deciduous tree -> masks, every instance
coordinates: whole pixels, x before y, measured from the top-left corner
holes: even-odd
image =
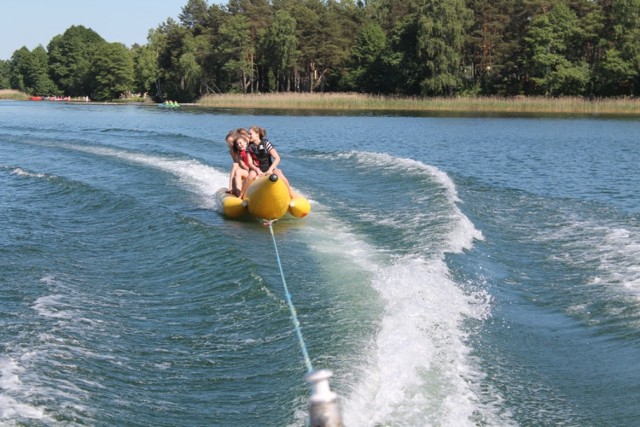
[[[55,95],[59,93],[59,89],[55,85],[49,76],[48,58],[47,53],[44,48],[40,45],[30,52],[25,46],[14,52],[10,64],[9,80],[13,89],[20,90],[32,95]]]
[[[152,95],[156,95],[157,89],[156,84],[159,76],[159,72],[156,55],[151,45],[144,45],[144,46],[133,48],[134,70],[134,90],[143,94],[146,93]]]
[[[349,81],[349,89],[359,91],[374,93],[389,93],[389,88],[386,82],[386,78],[384,58],[387,54],[388,44],[386,34],[380,25],[376,22],[369,22],[364,25],[357,36],[355,44],[351,52],[351,56],[352,64],[350,73],[348,77]]]
[[[9,89],[10,87],[9,79],[10,73],[9,61],[1,60],[0,61],[0,89]]]
[[[239,83],[237,87],[241,93],[247,93],[251,82],[250,78],[252,71],[253,46],[251,44],[250,22],[246,16],[242,15],[232,15],[220,27],[220,51],[226,58],[224,69],[231,77]]]
[[[423,0],[418,8],[417,18],[417,38],[418,58],[422,63],[420,87],[422,95],[452,95],[455,89],[460,86],[461,78],[462,51],[464,44],[466,30],[471,23],[471,12],[466,8],[464,0]]]
[[[62,89],[65,94],[72,96],[85,96],[91,92],[92,84],[90,77],[96,50],[105,43],[104,39],[93,30],[80,26],[71,26],[61,35],[55,36],[50,42],[47,48],[51,75],[55,83]]]
[[[561,95],[583,95],[590,79],[590,73],[587,65],[578,48],[581,44],[581,32],[576,14],[564,4],[559,3],[549,13],[545,13],[534,18],[525,39],[529,53],[529,70],[531,74],[531,79],[535,84],[534,90],[539,94],[556,96]]]
[[[290,90],[291,86],[291,76],[298,53],[297,49],[298,45],[298,41],[296,37],[296,21],[286,10],[280,10],[276,12],[274,21],[264,34],[262,46],[263,62],[267,68],[273,72],[276,84],[276,91]]]
[[[102,43],[96,50],[91,73],[92,81],[94,86],[91,94],[91,98],[97,100],[106,100],[119,98],[124,94],[130,93],[133,88],[134,76],[134,67],[132,55],[128,48],[121,43]]]

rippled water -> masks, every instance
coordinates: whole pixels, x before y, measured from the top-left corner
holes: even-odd
[[[509,425],[631,426],[640,424],[640,363],[640,173],[639,120],[590,118],[412,117],[385,115],[293,115],[194,109],[166,110],[153,107],[0,102],[0,402],[0,425],[197,426],[304,425],[309,388],[304,380],[305,368],[290,318],[269,232],[257,222],[227,221],[216,212],[215,190],[226,185],[230,161],[223,138],[231,127],[263,125],[283,158],[282,168],[296,189],[312,200],[313,214],[302,220],[284,219],[273,226],[286,277],[314,367],[334,370],[331,386],[338,393],[346,426]]]

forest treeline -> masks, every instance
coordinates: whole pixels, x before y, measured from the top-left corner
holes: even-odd
[[[10,60],[0,61],[0,88],[15,89],[34,95],[90,96],[93,100],[109,100],[131,93],[145,93],[154,98],[190,102],[211,93],[329,92],[353,92],[403,96],[500,95],[586,96],[594,97],[637,96],[640,92],[640,0],[229,0],[226,5],[210,4],[205,0],[188,0],[176,20],[170,18],[149,31],[147,45],[127,47],[121,43],[105,41],[99,34],[83,26],[73,26],[51,40],[46,48],[39,46],[31,51],[24,47],[14,52]]]

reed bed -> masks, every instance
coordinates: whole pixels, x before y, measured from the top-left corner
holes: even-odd
[[[436,97],[428,98],[369,95],[356,93],[288,93],[250,94],[231,94],[207,95],[201,98],[195,106],[240,109],[322,110],[347,111],[384,111],[477,113],[574,114],[640,116],[640,98],[599,98],[591,99],[579,97],[566,97],[556,98],[519,96],[510,98],[498,97]],[[20,91],[7,89],[0,89],[0,99],[19,100],[28,100],[29,96]]]
[[[435,112],[473,112],[496,113],[539,113],[562,114],[591,114],[640,115],[640,100],[633,98],[604,98],[590,99],[578,97],[549,98],[543,97],[515,97],[511,98],[493,97],[460,97],[440,98],[396,97],[369,95],[350,93],[274,93],[272,94],[232,94],[208,95],[200,99],[196,105],[208,107],[254,109],[326,110],[398,111]]]
[[[0,89],[0,99],[13,100],[25,100],[29,99],[28,95],[27,95],[23,92],[15,90],[7,89]]]

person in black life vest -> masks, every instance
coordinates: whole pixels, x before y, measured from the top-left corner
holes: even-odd
[[[266,130],[257,126],[253,126],[249,128],[249,150],[259,166],[261,172],[255,176],[250,175],[245,182],[245,190],[257,176],[270,175],[274,173],[286,184],[291,198],[295,198],[295,193],[292,191],[288,180],[282,172],[277,166],[280,162],[280,157],[275,148],[266,137]]]

